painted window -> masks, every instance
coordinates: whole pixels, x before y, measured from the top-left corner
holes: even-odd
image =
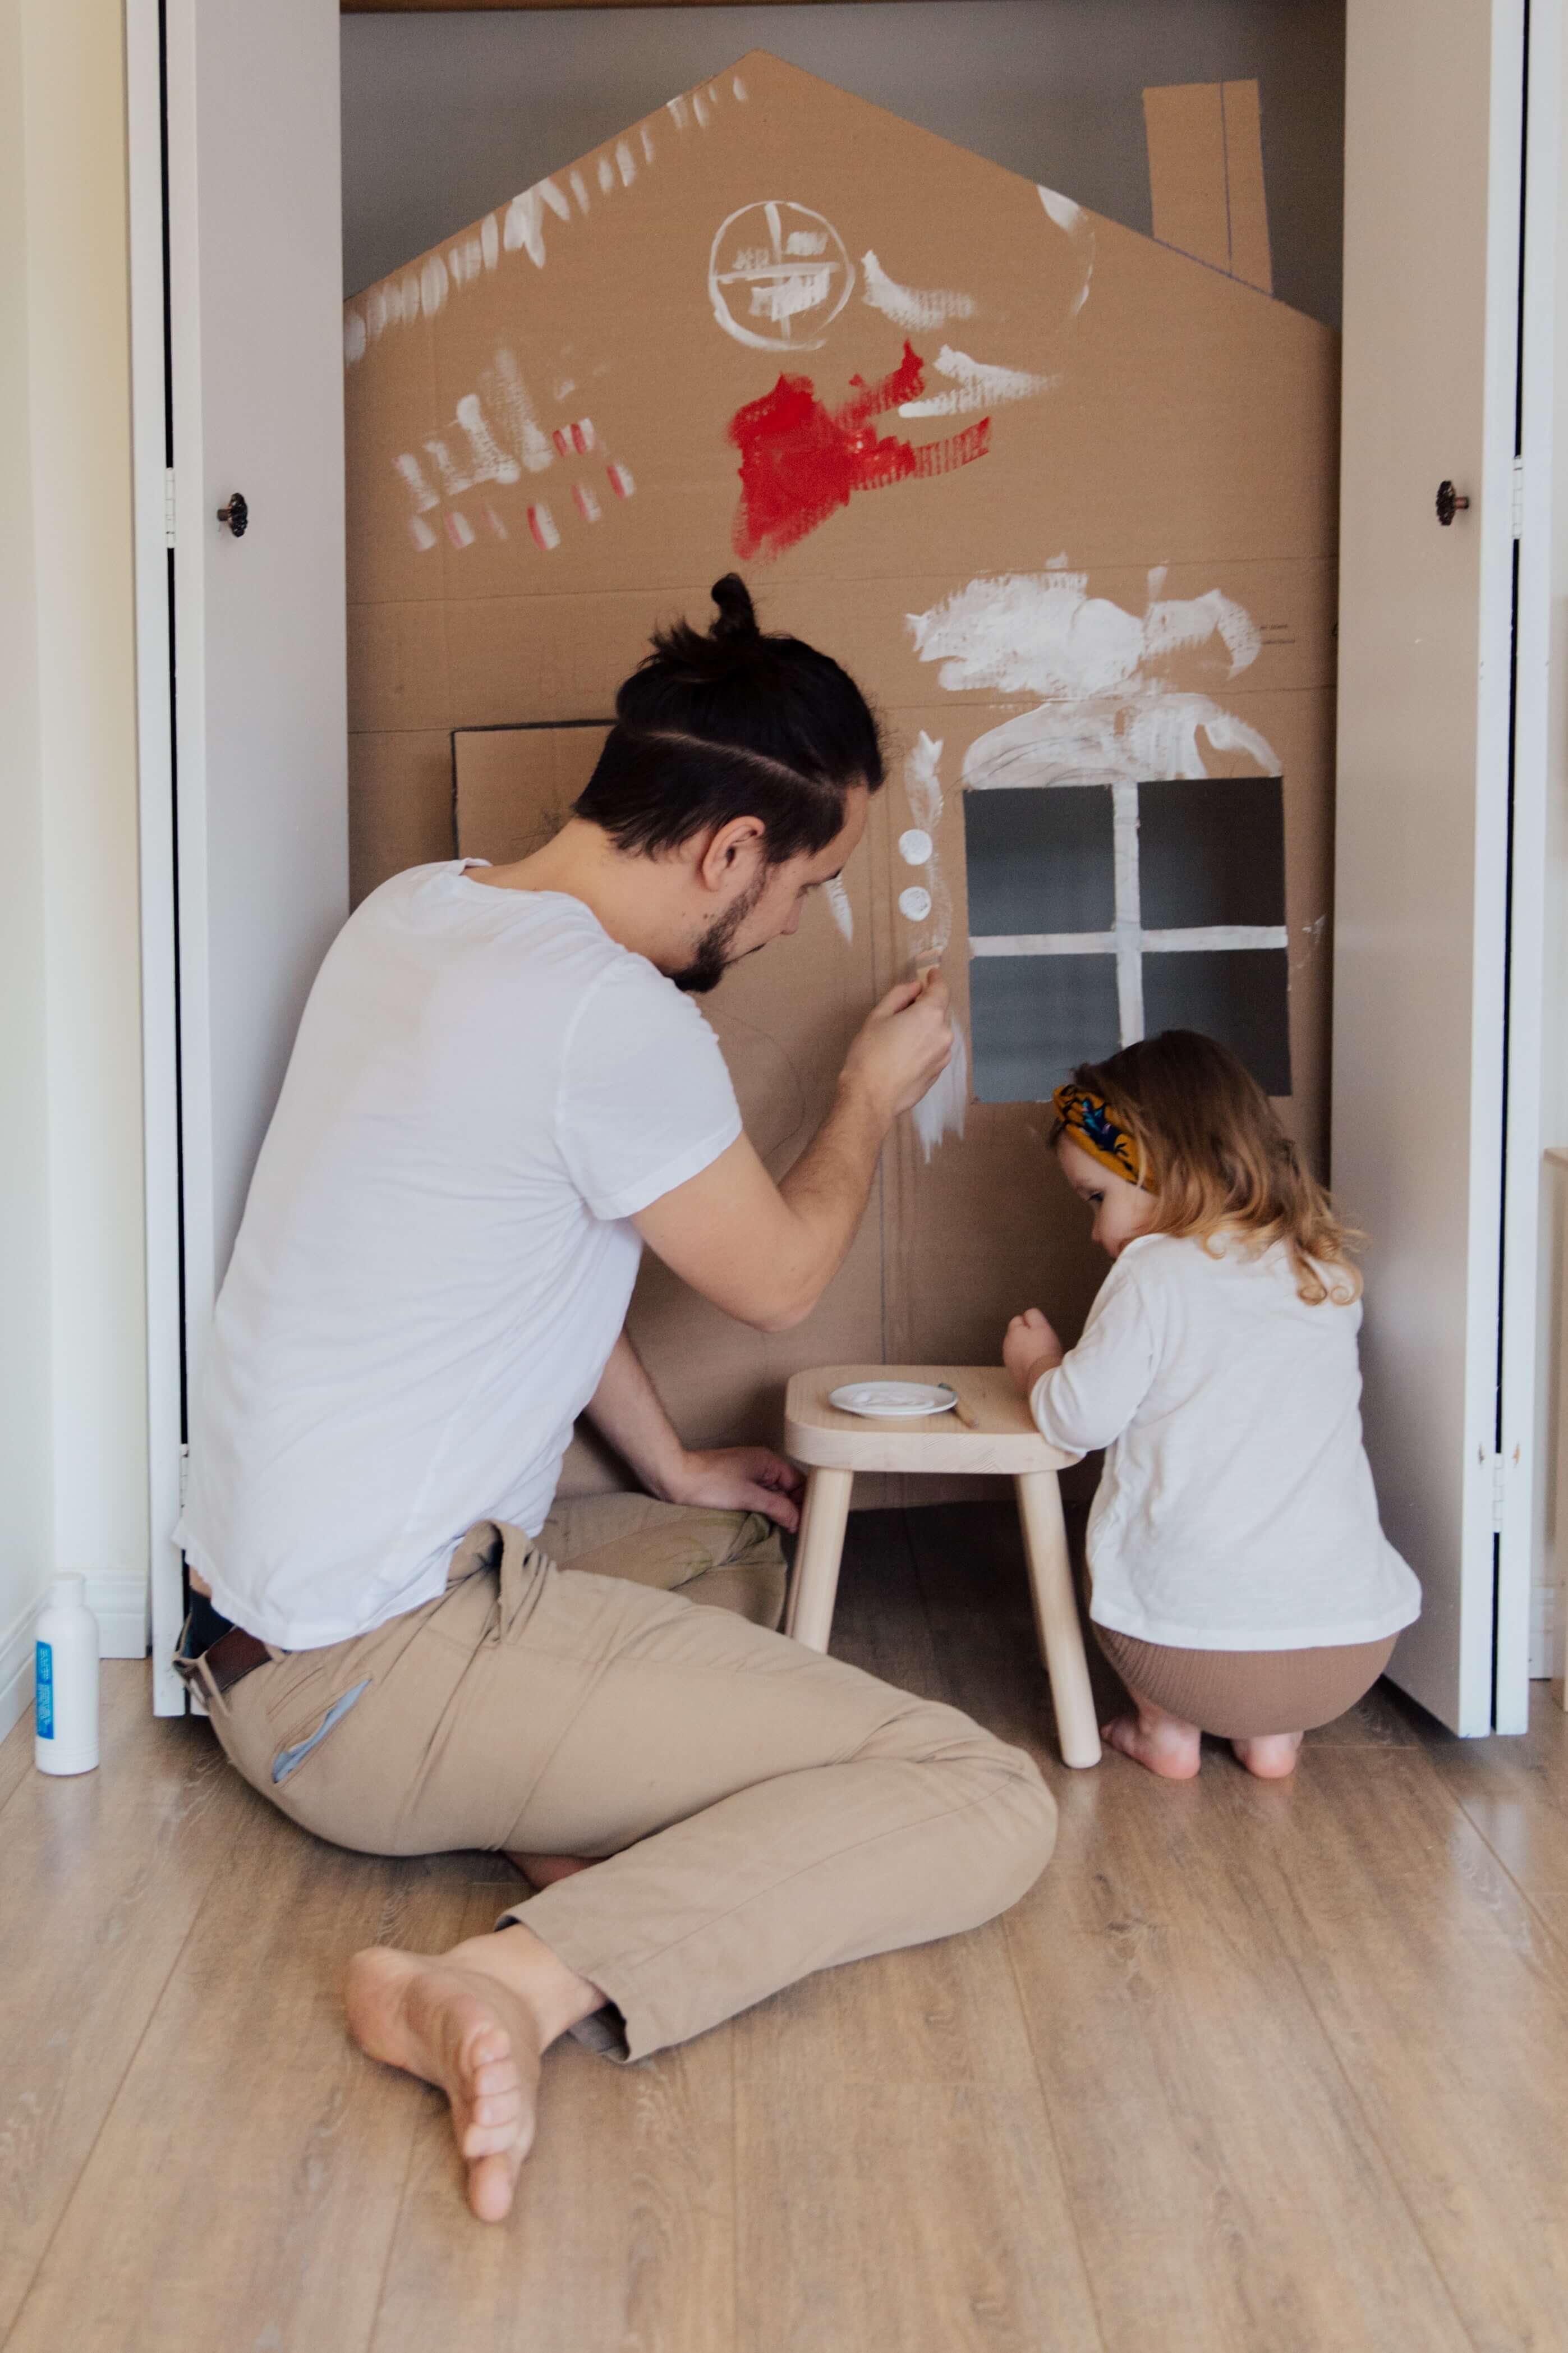
[[[1282,781],[1279,778],[1228,777],[1114,784],[987,786],[964,794],[975,1094],[984,1102],[1045,1100],[1079,1060],[1100,1059],[1142,1037],[1174,1026],[1200,1029],[1231,1047],[1271,1095],[1290,1093]]]

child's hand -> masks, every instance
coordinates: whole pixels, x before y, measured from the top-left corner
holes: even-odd
[[[1004,1362],[1022,1394],[1028,1397],[1041,1374],[1061,1363],[1065,1352],[1057,1334],[1041,1311],[1031,1308],[1012,1320],[1005,1335],[1003,1351]]]

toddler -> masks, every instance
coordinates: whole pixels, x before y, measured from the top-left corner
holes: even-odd
[[[1066,1354],[1044,1314],[1032,1308],[1009,1324],[1004,1356],[1045,1438],[1066,1451],[1107,1451],[1087,1533],[1094,1630],[1136,1710],[1102,1728],[1109,1743],[1166,1778],[1197,1774],[1202,1731],[1229,1738],[1244,1766],[1264,1778],[1291,1772],[1304,1731],[1337,1717],[1371,1688],[1421,1604],[1417,1579],[1383,1535],[1359,1419],[1360,1279],[1348,1256],[1346,1230],[1279,1124],[1267,1097],[1228,1050],[1198,1034],[1175,1029],[1129,1047],[1057,1092],[1055,1147],[1066,1178],[1094,1211],[1092,1237],[1114,1261],[1076,1347]]]

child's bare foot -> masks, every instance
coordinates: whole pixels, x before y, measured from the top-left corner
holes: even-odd
[[[532,1885],[538,1891],[592,1866],[593,1859],[553,1855],[540,1855],[507,1851],[507,1858]]]
[[[599,1991],[574,1976],[531,1931],[520,1925],[494,1935],[468,1940],[445,1957],[426,1957],[377,1947],[357,1953],[349,1967],[344,1998],[351,2031],[368,2055],[416,2075],[447,2094],[458,2154],[467,2168],[468,2205],[482,2221],[500,2221],[510,2209],[517,2175],[533,2140],[541,2053],[556,2036],[603,2003]]]
[[[1258,1736],[1235,1740],[1232,1745],[1237,1757],[1248,1772],[1258,1778],[1271,1779],[1286,1778],[1294,1771],[1303,1737],[1300,1732]]]
[[[1137,1715],[1117,1717],[1100,1728],[1104,1741],[1162,1778],[1183,1781],[1197,1775],[1201,1763],[1200,1728],[1167,1714],[1149,1703],[1139,1701]]]

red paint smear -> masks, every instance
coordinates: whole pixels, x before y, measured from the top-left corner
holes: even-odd
[[[782,375],[772,392],[738,410],[729,427],[729,439],[741,451],[741,501],[732,533],[735,552],[743,558],[777,556],[846,506],[857,491],[878,489],[903,480],[932,478],[981,458],[989,448],[990,420],[988,417],[946,439],[917,448],[907,441],[877,434],[868,420],[918,396],[923,388],[923,362],[907,342],[900,366],[870,386],[852,376],[853,396],[835,411],[825,407],[809,377]]]

